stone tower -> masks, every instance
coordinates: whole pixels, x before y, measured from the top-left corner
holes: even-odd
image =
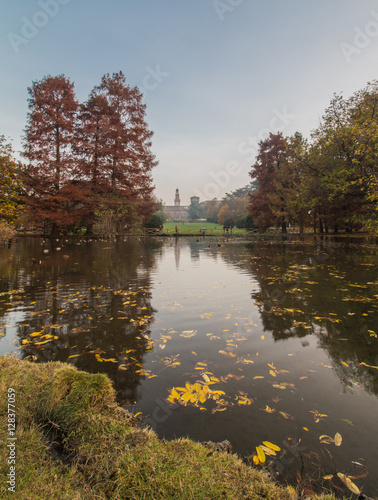
[[[177,188],[176,190],[174,202],[174,205],[178,207],[180,206],[180,200],[179,189]]]

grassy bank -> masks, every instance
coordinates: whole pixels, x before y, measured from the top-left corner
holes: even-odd
[[[34,364],[9,357],[0,357],[1,423],[0,435],[1,439],[0,466],[1,474],[0,499],[15,498],[19,500],[65,499],[70,500],[97,499],[181,499],[185,500],[218,499],[244,499],[293,500],[297,498],[293,490],[280,488],[271,482],[266,474],[247,466],[235,455],[214,451],[198,443],[185,439],[166,442],[159,440],[153,432],[138,428],[134,417],[116,405],[111,381],[103,374],[95,375],[77,371],[74,367],[62,363]],[[15,406],[17,418],[15,468],[16,494],[8,492],[7,475],[10,471],[8,460],[10,454],[8,429],[6,425],[8,394],[13,398],[13,391],[9,392],[10,388],[14,390]]]
[[[225,234],[224,230],[222,225],[213,223],[196,221],[197,222],[173,222],[169,221],[164,224],[163,232],[173,234],[176,232],[176,226],[179,234],[190,235],[198,235],[202,234],[202,230],[204,227],[206,235],[221,235]],[[248,234],[245,229],[241,229],[234,227],[232,230],[232,234]]]

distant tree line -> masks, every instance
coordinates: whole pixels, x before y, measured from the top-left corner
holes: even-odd
[[[190,221],[199,220],[205,220],[211,223],[218,223],[228,227],[232,227],[236,226],[240,228],[254,228],[253,220],[247,209],[249,198],[249,194],[253,193],[257,188],[257,182],[254,181],[249,184],[230,193],[226,193],[222,200],[215,199],[202,202],[192,201],[189,207],[188,213],[188,217]]]
[[[265,232],[270,226],[280,226],[283,232],[287,231],[288,224],[295,224],[301,233],[307,228],[312,227],[315,232],[366,230],[378,233],[378,81],[374,81],[348,99],[335,94],[321,121],[320,126],[313,132],[310,143],[298,132],[290,137],[284,137],[281,133],[271,134],[267,139],[260,142],[257,159],[250,173],[252,179],[258,181],[258,190],[250,196],[248,209],[260,231]]]

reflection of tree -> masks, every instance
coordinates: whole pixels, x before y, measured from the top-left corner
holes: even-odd
[[[22,357],[40,362],[53,361],[66,361],[74,363],[78,368],[92,372],[105,372],[112,378],[121,400],[135,400],[137,396],[137,387],[140,382],[140,369],[148,344],[149,326],[153,319],[154,311],[151,306],[150,273],[155,264],[155,256],[161,245],[153,239],[148,242],[133,239],[125,242],[80,242],[76,243],[48,242],[42,248],[39,240],[25,244],[28,250],[18,262],[18,267],[9,274],[8,280],[12,287],[16,286],[25,288],[22,297],[26,312],[25,318],[18,326],[18,334],[22,348]]]
[[[251,294],[258,306],[264,330],[271,332],[276,341],[313,334],[317,336],[320,346],[328,352],[332,358],[339,377],[347,386],[352,387],[355,382],[360,383],[367,391],[378,395],[378,370],[369,366],[378,366],[378,340],[375,336],[378,332],[376,326],[377,309],[376,250],[371,247],[346,241],[337,244],[331,239],[306,239],[301,242],[289,239],[285,241],[281,238],[277,241],[264,239],[245,245],[243,251],[236,251],[234,246],[225,246],[220,249],[222,258],[247,271],[258,281],[259,289]]]

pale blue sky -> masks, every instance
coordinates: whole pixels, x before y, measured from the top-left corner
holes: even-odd
[[[249,182],[248,174],[256,153],[255,142],[270,131],[291,134],[298,130],[308,137],[319,121],[334,92],[343,92],[346,97],[378,77],[378,0],[138,0],[0,0],[0,44],[1,76],[0,99],[0,133],[13,139],[14,149],[19,150],[27,112],[27,87],[47,74],[55,75],[63,73],[74,82],[78,99],[83,102],[104,73],[123,70],[130,85],[144,86],[148,123],[154,134],[152,149],[159,162],[153,173],[157,196],[169,204],[173,203],[175,188],[179,186],[183,205],[194,193],[203,198],[218,197]]]

